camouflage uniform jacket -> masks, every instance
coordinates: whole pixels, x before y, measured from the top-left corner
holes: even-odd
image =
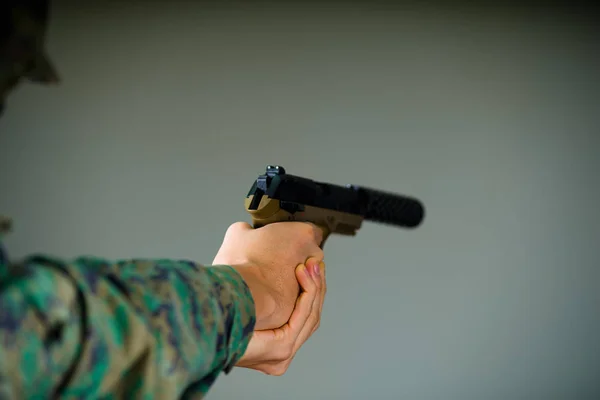
[[[202,399],[223,370],[227,374],[245,351],[255,324],[254,303],[249,289],[236,271],[228,266],[205,267],[189,261],[132,259],[113,262],[97,258],[79,258],[69,261],[43,256],[32,256],[18,263],[0,262],[0,399]]]
[[[228,266],[205,267],[188,261],[166,260],[129,260],[113,261],[96,258],[64,260],[43,256],[32,256],[18,263],[10,263],[2,253],[2,231],[7,229],[0,215],[0,400],[11,399],[85,398],[96,399],[155,399],[202,398],[221,372],[228,372],[245,351],[255,324],[255,306],[248,287],[234,269]],[[44,48],[50,5],[50,1],[1,0],[0,5],[0,117],[8,94],[23,80],[45,84],[57,83],[60,79]]]

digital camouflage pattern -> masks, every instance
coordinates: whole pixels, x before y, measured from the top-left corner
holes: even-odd
[[[128,260],[113,262],[96,258],[79,258],[69,262],[36,255],[18,263],[0,265],[0,399],[180,399],[202,399],[221,372],[228,373],[245,351],[255,326],[255,309],[250,290],[237,272],[229,266],[205,267],[189,261],[163,260]]]
[[[192,262],[173,260],[126,260],[114,262],[96,258],[81,258],[69,261],[40,256],[28,258],[18,263],[10,263],[3,249],[2,236],[10,230],[10,220],[0,215],[0,399],[201,399],[222,371],[228,373],[245,351],[255,325],[255,306],[249,289],[238,273],[229,266],[202,266]],[[59,82],[59,77],[47,56],[44,45],[49,13],[49,0],[1,0],[0,5],[0,116],[9,93],[23,80],[45,84]]]

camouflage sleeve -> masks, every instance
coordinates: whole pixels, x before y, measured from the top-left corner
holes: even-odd
[[[35,257],[18,264],[0,266],[0,398],[102,398],[151,399],[202,398],[222,371],[227,373],[244,353],[255,325],[254,303],[249,289],[236,271],[228,266],[204,267],[191,262],[167,260],[131,260],[112,263],[101,259],[81,258],[68,263],[50,258]]]

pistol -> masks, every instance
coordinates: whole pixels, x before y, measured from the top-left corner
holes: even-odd
[[[424,205],[417,199],[402,195],[351,184],[344,186],[321,182],[288,174],[283,166],[276,165],[267,165],[265,174],[259,176],[253,184],[245,199],[245,209],[250,214],[254,228],[258,228],[274,222],[293,221],[309,222],[319,226],[323,233],[323,244],[330,234],[354,236],[360,228],[364,220],[410,229],[418,227],[424,219]]]

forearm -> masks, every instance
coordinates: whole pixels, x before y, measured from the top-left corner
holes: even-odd
[[[253,298],[246,284],[237,272],[226,266],[207,268],[192,263],[166,260],[139,260],[110,263],[94,259],[80,259],[68,264],[57,263],[50,260],[29,261],[30,274],[17,280],[14,270],[0,294],[2,342],[0,346],[2,364],[0,370],[3,379],[10,377],[3,385],[17,397],[28,397],[37,393],[44,397],[64,381],[64,398],[84,393],[92,397],[100,397],[109,393],[118,393],[128,398],[149,395],[161,398],[176,398],[193,385],[195,391],[206,392],[221,371],[227,371],[244,352],[256,321]],[[56,330],[48,322],[53,320],[62,328]]]

